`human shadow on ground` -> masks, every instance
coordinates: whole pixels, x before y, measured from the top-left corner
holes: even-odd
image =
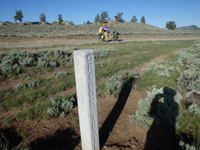
[[[102,148],[105,144],[116,123],[125,105],[127,101],[132,88],[132,86],[135,80],[134,78],[130,78],[124,85],[122,88],[122,89],[119,94],[118,99],[112,110],[109,114],[99,131],[100,147]]]
[[[31,142],[28,147],[32,150],[67,150],[72,150],[79,144],[80,140],[79,134],[78,136],[73,129],[69,128],[68,129],[62,130],[58,130],[52,135],[40,138],[37,139]]]
[[[151,109],[150,107],[149,115],[154,118],[153,122],[147,134],[146,142],[145,145],[144,150],[179,150],[178,141],[177,137],[176,136],[176,132],[175,128],[176,118],[179,114],[179,110],[178,105],[174,98],[176,94],[176,91],[171,88],[167,87],[163,87],[163,94],[160,93],[156,95],[151,104]]]
[[[1,128],[0,131],[0,149],[13,149],[22,141],[22,137],[16,132],[16,128],[15,127],[12,127],[8,128]]]

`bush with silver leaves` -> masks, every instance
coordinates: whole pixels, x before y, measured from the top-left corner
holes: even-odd
[[[32,88],[39,87],[41,83],[41,80],[31,80],[33,81],[29,81],[24,83],[20,83],[15,86],[19,91],[19,89],[23,89]]]
[[[122,89],[124,85],[128,80],[132,78],[134,80],[139,78],[139,74],[131,72],[126,72],[115,76],[113,76],[106,81],[106,93],[108,93],[110,95],[114,94],[112,95],[117,96]]]
[[[70,75],[70,73],[68,72],[55,72],[54,71],[53,76],[57,78],[66,77]]]
[[[75,99],[72,97],[54,97],[56,98],[52,98],[50,99],[51,103],[51,107],[47,109],[48,114],[52,117],[57,117],[62,116],[62,117],[66,116],[70,109],[72,109],[74,107]]]

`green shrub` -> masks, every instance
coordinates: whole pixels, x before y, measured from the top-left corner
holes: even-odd
[[[188,111],[195,114],[196,115],[200,116],[200,106],[196,104],[192,104],[188,107]]]
[[[106,92],[110,95],[114,93],[115,91],[116,93],[119,92],[120,88],[121,90],[122,84],[116,76],[112,76],[106,83]]]
[[[105,88],[107,94],[111,95],[114,94],[112,95],[117,96],[122,89],[124,85],[128,80],[132,78],[133,80],[139,78],[139,74],[131,72],[127,72],[116,76],[112,76],[111,78],[106,81],[106,90]]]
[[[18,74],[20,74],[25,67],[32,67],[36,66],[49,68],[53,68],[58,67],[66,62],[71,62],[72,56],[72,51],[54,50],[45,50],[43,51],[16,51],[5,54],[1,54],[0,57],[0,79],[4,79],[5,77],[6,76],[13,73]]]
[[[147,68],[143,69],[143,73],[152,71],[153,72],[157,74],[155,75],[162,77],[162,76],[165,77],[169,77],[171,73],[176,72],[180,72],[180,70],[178,66],[179,65],[172,62],[167,61],[165,60],[166,61],[154,62],[156,63],[151,63]]]
[[[188,68],[190,69],[183,71],[178,79],[179,80],[179,84],[182,88],[186,88],[188,91],[195,90],[200,90],[200,75],[199,70],[192,70],[192,68]]]
[[[200,147],[195,144],[196,143],[190,144],[183,142],[185,141],[180,141],[179,144],[181,146],[182,150],[199,150],[200,148]],[[199,148],[198,149],[198,147],[199,147]]]
[[[200,54],[200,44],[198,43],[191,48],[185,49],[182,51],[178,53],[178,54],[180,58],[179,60],[186,69],[183,71],[182,72],[178,80],[179,82],[180,87],[187,90],[187,91],[196,90],[200,90],[200,75],[199,71],[200,67],[200,60],[199,62]]]
[[[50,99],[51,103],[51,107],[47,109],[48,114],[52,117],[57,117],[62,116],[62,117],[66,116],[66,115],[69,111],[71,109],[74,107],[75,99],[72,97],[55,97],[57,98],[52,98]]]
[[[54,76],[57,78],[69,76],[68,75],[71,73],[67,72],[54,72],[53,75]]]
[[[116,52],[116,49],[110,48],[98,48],[97,50],[96,48],[95,55],[94,53],[95,58],[101,58],[106,56],[111,53]]]
[[[49,60],[45,58],[40,58],[38,61],[38,66],[42,67],[51,68],[55,68],[60,66],[60,63],[56,60]]]
[[[33,80],[28,82],[22,83],[20,83],[15,86],[17,89],[21,89],[32,88],[39,87],[42,81],[43,80]]]

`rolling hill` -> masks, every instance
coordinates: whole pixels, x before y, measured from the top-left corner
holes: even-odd
[[[0,36],[3,37],[58,37],[76,35],[96,35],[98,30],[98,28],[102,25],[98,24],[80,25],[67,25],[47,24],[34,24],[36,25],[28,24],[17,24],[11,23],[9,24],[0,26]],[[180,30],[171,31],[164,29],[159,28],[151,25],[138,23],[124,22],[125,23],[111,22],[109,24],[111,30],[113,30],[117,31],[121,34],[132,34],[136,35],[145,34],[197,34],[195,29],[195,32],[192,31]],[[197,33],[200,34],[200,31]]]
[[[200,30],[200,27],[199,27],[195,25],[190,25],[192,26],[185,26],[177,28],[179,30]]]

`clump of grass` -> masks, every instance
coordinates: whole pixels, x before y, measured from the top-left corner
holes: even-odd
[[[21,118],[25,119],[32,120],[39,118],[42,118],[46,116],[46,111],[50,106],[50,105],[49,101],[42,101],[44,102],[40,102],[30,107],[28,107],[23,110],[22,111],[22,112],[17,113],[15,117],[17,119]]]
[[[156,76],[158,75],[154,72],[150,71],[151,72],[146,72],[140,76],[142,77],[137,81],[136,85],[137,83],[137,88],[142,89],[140,88],[145,88],[154,86],[158,88],[160,88],[164,86],[168,86],[170,87],[177,88],[178,86],[177,79],[179,78],[180,74],[179,72],[173,72],[169,74],[171,75],[166,77],[164,76]]]
[[[74,84],[74,79],[72,75],[70,75],[67,80],[63,80],[62,78],[41,79],[42,81],[40,85],[40,86],[33,88],[28,88],[17,90],[10,90],[13,92],[11,95],[9,90],[8,89],[6,93],[2,93],[2,102],[0,106],[0,109],[4,110],[9,108],[12,107],[20,107],[25,104],[33,104],[40,100],[42,100],[48,97],[48,96],[56,94],[58,92],[60,92],[65,90],[68,88],[72,87]],[[52,86],[53,85],[55,86]]]

